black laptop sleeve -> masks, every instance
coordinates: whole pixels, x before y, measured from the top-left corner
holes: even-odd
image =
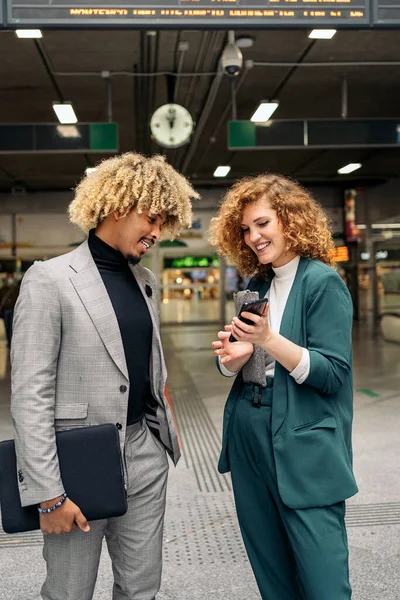
[[[73,429],[56,433],[56,440],[62,481],[69,498],[78,505],[88,521],[120,516],[127,512],[127,502],[118,430],[112,423]],[[39,529],[39,516],[37,505],[21,508],[17,477],[17,470],[14,440],[0,442],[0,500],[2,524],[5,533],[15,533]]]

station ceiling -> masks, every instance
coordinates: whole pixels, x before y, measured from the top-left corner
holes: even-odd
[[[232,95],[231,78],[218,74],[219,59],[227,41],[227,31],[218,31],[56,30],[47,30],[41,40],[21,40],[11,31],[0,31],[0,92],[1,124],[57,122],[51,104],[60,100],[72,102],[80,122],[106,122],[108,118],[107,87],[101,73],[108,70],[111,74],[112,118],[119,126],[119,152],[165,153],[169,162],[188,176],[196,187],[229,184],[240,177],[269,170],[290,175],[305,183],[375,185],[400,176],[400,148],[289,149],[229,151],[227,147],[227,123],[232,117],[231,99]],[[250,36],[255,40],[252,47],[243,49],[244,67],[235,80],[237,119],[249,119],[262,99],[279,99],[279,108],[273,116],[278,119],[340,118],[344,108],[348,118],[400,118],[400,32],[396,30],[339,30],[331,40],[309,40],[307,30],[264,29],[236,32],[236,36]],[[22,188],[28,191],[67,190],[75,187],[87,166],[92,166],[110,154],[0,154],[0,192]],[[163,150],[150,138],[149,121],[155,109],[168,101],[167,73],[175,74],[175,101],[188,109],[196,122],[196,127],[190,144],[175,150]],[[362,162],[362,168],[354,174],[344,177],[337,174],[337,169],[350,162]],[[226,180],[214,179],[213,172],[220,164],[231,165],[231,172]],[[347,103],[342,98],[344,78],[347,83]],[[318,62],[320,66],[303,66]]]

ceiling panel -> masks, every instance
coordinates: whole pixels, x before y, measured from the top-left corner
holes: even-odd
[[[112,118],[119,126],[120,151],[160,152],[166,154],[168,160],[196,182],[222,185],[211,176],[217,164],[231,164],[230,182],[240,176],[271,170],[292,175],[304,180],[342,184],[344,180],[337,175],[337,168],[346,162],[361,160],[364,166],[353,179],[366,185],[400,176],[400,153],[399,149],[287,150],[253,150],[230,152],[227,147],[227,121],[232,118],[232,89],[230,77],[217,77],[220,56],[227,40],[227,31],[181,31],[167,30],[151,32],[133,30],[45,31],[42,41],[18,40],[12,31],[0,31],[0,104],[3,123],[54,122],[53,101],[62,99],[72,101],[81,122],[108,121],[108,102],[106,81],[100,76],[103,70],[111,73]],[[235,80],[237,117],[248,120],[261,99],[276,97],[281,103],[274,116],[283,119],[340,118],[342,109],[342,81],[346,78],[348,87],[347,116],[361,118],[400,117],[400,69],[399,65],[343,66],[337,62],[400,61],[399,32],[394,30],[341,30],[330,41],[311,41],[306,30],[265,30],[237,31],[237,36],[251,35],[255,45],[242,51],[246,66]],[[28,190],[71,189],[79,180],[85,168],[108,155],[89,154],[69,155],[55,153],[51,155],[0,155],[0,190],[7,191],[22,184]],[[166,150],[156,145],[150,138],[149,123],[153,111],[168,100],[168,80],[175,81],[175,100],[189,109],[196,123],[191,144],[176,150]],[[296,63],[296,66],[259,66],[261,62]],[[324,66],[311,68],[298,66],[305,62],[324,62]]]

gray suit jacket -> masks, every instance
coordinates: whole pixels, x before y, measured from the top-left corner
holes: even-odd
[[[32,266],[24,277],[15,311],[11,352],[12,372],[12,410],[20,495],[23,507],[56,497],[63,492],[55,441],[55,432],[59,430],[111,422],[121,424],[120,439],[122,453],[124,448],[129,386],[135,384],[129,379],[119,327],[110,299],[86,242],[72,252]],[[161,344],[155,277],[149,270],[138,265],[131,268],[146,301],[153,324],[153,334],[150,367],[151,386],[154,404],[148,407],[146,418],[150,427],[158,430],[160,439],[176,465],[180,452],[170,409],[164,395],[166,370]],[[150,297],[146,294],[145,287],[149,285],[153,293]]]

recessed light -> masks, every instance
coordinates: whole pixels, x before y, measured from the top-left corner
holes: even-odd
[[[249,36],[242,36],[237,38],[236,38],[235,42],[238,47],[241,48],[248,48],[253,46],[254,42],[254,38],[253,38]]]
[[[218,166],[214,172],[214,174],[213,172],[214,177],[225,177],[230,172],[231,168],[231,167],[227,165],[225,166]]]
[[[42,33],[40,29],[17,29],[15,32],[18,38],[23,39],[38,39],[42,38]]]
[[[340,174],[347,174],[351,173],[356,170],[362,167],[362,164],[360,163],[350,163],[337,170],[337,172]]]
[[[337,30],[335,29],[315,29],[313,30],[312,30],[308,37],[312,39],[332,39],[332,38],[335,34]]]
[[[78,120],[75,113],[71,103],[58,103],[53,103],[53,108],[61,124],[72,124],[77,123]]]
[[[250,120],[256,123],[264,123],[269,121],[272,115],[279,106],[279,102],[277,100],[273,101],[262,101],[252,116]]]

